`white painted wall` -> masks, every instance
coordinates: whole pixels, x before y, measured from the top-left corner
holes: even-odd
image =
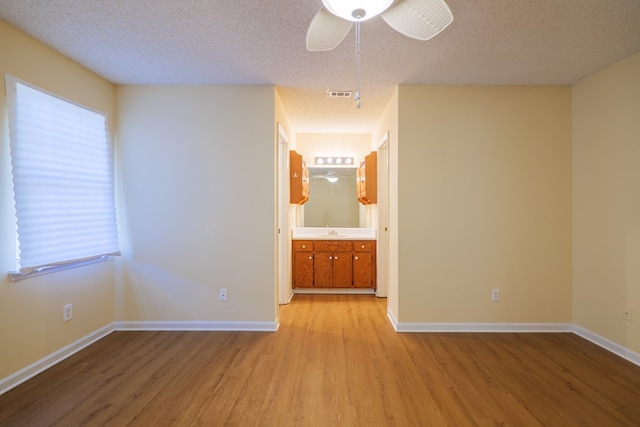
[[[123,245],[123,263],[117,286],[117,319],[126,321],[175,320],[275,322],[277,318],[275,253],[276,249],[276,129],[274,121],[275,93],[273,86],[226,86],[136,87],[118,87],[118,130],[117,153],[122,190],[121,211],[125,234],[130,238]],[[228,301],[219,301],[218,293],[220,288],[228,288]]]

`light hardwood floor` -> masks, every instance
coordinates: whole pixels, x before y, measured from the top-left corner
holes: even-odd
[[[289,305],[281,307],[279,331],[275,333],[253,332],[116,332],[0,397],[0,426],[90,425],[135,426],[463,426],[471,425],[556,426],[640,426],[640,368],[572,334],[547,334],[395,333],[386,317],[386,300],[369,295],[296,295]]]

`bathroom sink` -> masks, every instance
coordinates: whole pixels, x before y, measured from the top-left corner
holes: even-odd
[[[293,229],[292,236],[293,240],[302,240],[306,239],[311,240],[375,240],[376,233],[374,229],[370,228],[338,228],[336,229],[320,227],[297,227]]]

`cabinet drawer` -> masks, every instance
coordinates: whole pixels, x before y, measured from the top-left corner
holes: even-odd
[[[321,251],[325,252],[334,251],[353,251],[353,241],[321,241],[316,240],[318,241],[314,241],[314,246],[316,251]]]
[[[371,252],[375,246],[374,247],[375,243],[374,241],[357,241],[353,242],[354,247],[354,251],[365,252]]]
[[[293,251],[313,251],[313,241],[295,240],[293,240],[292,243],[293,247]]]

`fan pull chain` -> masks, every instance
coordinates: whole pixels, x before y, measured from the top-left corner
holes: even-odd
[[[354,94],[354,98],[356,106],[359,110],[361,108],[361,104],[359,92],[360,63],[360,22],[358,19],[355,23],[356,41],[356,51],[355,49],[356,57],[356,85]]]

